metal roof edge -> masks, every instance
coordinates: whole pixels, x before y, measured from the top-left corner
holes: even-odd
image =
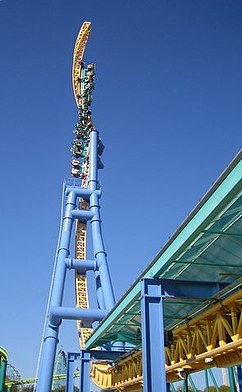
[[[237,165],[241,162],[242,167],[242,148],[231,162],[191,212],[188,216],[181,224],[175,232],[150,263],[127,291],[121,298],[107,316],[103,320],[98,327],[89,338],[86,343],[86,348],[94,348],[95,342],[100,334],[117,318],[121,311],[125,309],[130,302],[140,293],[140,288],[139,283],[142,278],[147,277],[153,277],[158,274],[160,269],[165,263],[165,262],[157,266],[156,263],[171,245],[173,243],[172,248],[170,253],[174,252],[178,245],[179,244],[174,244],[174,242],[181,242],[180,235],[181,233],[189,224],[200,211],[200,215],[205,214],[211,214],[214,208],[222,203],[223,197],[231,191],[242,176],[237,173],[237,179],[232,180],[230,175],[232,171],[234,171]],[[224,188],[222,196],[221,194],[219,199],[216,194],[216,192],[226,179],[230,181],[229,187],[230,191],[226,190],[227,183]],[[204,208],[209,199],[215,194],[212,206],[204,212]],[[200,222],[197,222],[197,227],[201,226],[201,215],[200,218]],[[187,236],[186,240],[191,237],[191,233],[190,236]]]

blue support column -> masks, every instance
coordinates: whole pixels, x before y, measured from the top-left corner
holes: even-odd
[[[89,352],[85,350],[81,350],[80,361],[80,392],[90,392],[90,352]]]
[[[143,374],[143,391],[146,392],[167,391],[165,365],[164,329],[163,324],[163,315],[162,292],[160,281],[156,279],[148,279],[145,278],[141,280],[141,313],[142,335],[142,352]]]
[[[7,360],[0,358],[0,392],[4,392],[5,388],[6,369],[7,367]]]
[[[206,392],[209,392],[209,385],[208,374],[208,370],[206,369],[204,370],[205,378]]]
[[[100,140],[98,131],[93,128],[90,114],[87,114],[83,99],[83,104],[78,103],[79,121],[76,125],[74,133],[78,132],[83,128],[82,141],[79,145],[83,147],[77,155],[85,159],[77,164],[82,167],[82,171],[72,172],[74,178],[77,174],[78,179],[67,180],[64,187],[67,203],[60,233],[60,242],[58,241],[57,255],[51,290],[48,302],[47,317],[42,348],[40,367],[38,374],[37,392],[51,392],[52,380],[60,324],[64,319],[81,320],[84,327],[91,327],[94,322],[101,321],[113,307],[116,303],[107,261],[107,255],[104,246],[101,227],[100,206],[101,191],[99,187],[98,176],[98,169],[104,168],[100,158],[104,147]],[[62,306],[66,274],[67,269],[76,270],[78,274],[83,275],[90,270],[94,271],[96,278],[96,297],[99,309],[76,308],[68,308]],[[92,260],[72,259],[69,251],[73,224],[75,219],[84,224],[90,221],[94,256]],[[89,366],[90,354],[83,351],[81,359],[82,371],[81,391],[89,392],[90,386],[89,375],[86,370]],[[83,62],[79,68],[81,76],[81,91],[90,89],[84,85],[83,79],[89,67],[83,67]],[[68,392],[72,392],[73,386],[71,379],[72,366],[74,366],[70,358],[68,373],[68,381],[67,386]],[[79,197],[89,204],[89,210],[81,206],[75,207],[79,202]],[[112,348],[124,349],[123,343],[116,342]],[[85,178],[88,173],[88,189],[84,188],[83,178]],[[88,129],[88,137],[83,136]],[[86,165],[89,159],[89,171]],[[96,68],[92,65],[91,69]],[[83,165],[85,169],[83,173]]]
[[[215,377],[214,376],[214,375],[211,369],[208,369],[208,374],[209,374],[212,381],[216,390],[216,392],[220,392],[218,384]]]
[[[236,386],[235,381],[233,368],[228,368],[229,381],[230,387],[230,391],[232,392],[236,392]]]
[[[66,274],[66,265],[65,261],[69,255],[69,251],[72,227],[74,219],[72,216],[72,212],[76,205],[76,195],[71,191],[68,196],[64,217],[63,219],[61,236],[57,259],[55,274],[50,301],[50,312],[51,307],[62,305],[63,294]],[[53,371],[56,352],[56,348],[58,343],[58,337],[60,321],[59,319],[56,323],[50,323],[50,314],[49,314],[44,338],[41,365],[38,379],[37,388],[37,392],[47,392],[51,391]]]
[[[176,392],[176,389],[172,383],[171,383],[167,385],[171,385],[170,386],[169,392],[171,391],[172,392]]]
[[[241,365],[239,365],[235,368],[237,368],[238,382],[240,392],[242,392],[242,374]]]
[[[191,376],[192,375],[188,375],[188,379],[193,390],[193,392],[197,392],[197,389]]]
[[[66,387],[66,392],[74,392],[74,378],[73,380],[74,375],[75,363],[76,355],[72,353],[68,353],[67,362],[67,370]]]
[[[106,309],[110,310],[114,306],[115,302],[114,294],[111,279],[107,262],[107,257],[103,241],[101,227],[100,208],[99,201],[99,197],[95,191],[98,189],[98,169],[97,165],[98,159],[97,150],[99,137],[98,130],[92,129],[90,133],[90,161],[89,188],[93,191],[90,197],[90,209],[93,214],[93,219],[92,217],[91,223],[93,242],[94,253],[95,259],[97,263],[96,280],[97,299],[100,307]]]
[[[184,392],[188,392],[188,376],[186,373],[183,383],[183,390]]]

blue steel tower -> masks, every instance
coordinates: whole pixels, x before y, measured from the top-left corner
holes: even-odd
[[[78,35],[74,51],[73,72],[73,87],[79,115],[79,120],[76,124],[74,131],[75,138],[73,142],[71,151],[73,156],[71,173],[74,178],[64,183],[63,192],[63,210],[52,283],[49,300],[43,341],[37,389],[38,392],[44,392],[51,391],[52,380],[60,325],[63,319],[76,320],[80,342],[81,349],[85,347],[85,341],[92,332],[93,323],[102,320],[115,303],[114,295],[110,277],[101,229],[100,206],[101,192],[98,179],[98,169],[103,167],[100,156],[104,148],[97,131],[92,124],[90,107],[92,100],[92,92],[94,88],[95,68],[94,64],[85,65],[82,60],[86,44],[90,31],[90,23],[85,21]],[[74,271],[76,290],[76,307],[63,307],[63,301],[66,273],[68,269]],[[95,274],[96,286],[97,308],[89,308],[87,293],[87,271],[91,271]],[[93,256],[90,260],[86,258],[86,242],[87,224],[90,228],[92,233]],[[70,249],[72,235],[75,229],[75,251]]]

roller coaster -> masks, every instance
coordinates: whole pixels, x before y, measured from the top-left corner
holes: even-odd
[[[14,387],[21,391],[23,386],[25,387],[32,386],[36,385],[37,379],[35,378],[22,378],[17,370],[14,366],[7,362],[7,352],[0,346],[0,392],[12,392],[12,388]],[[54,370],[52,386],[52,391],[58,390],[66,385],[67,372],[67,354],[63,350],[59,350],[55,363]],[[207,391],[211,385],[216,392],[220,392],[219,386],[213,373],[211,369],[204,370],[204,379]],[[187,375],[189,376],[183,380],[181,387],[181,392],[186,392],[188,388],[194,392],[198,392],[198,390],[193,379],[191,375]],[[235,392],[235,386],[238,381],[237,373],[233,369],[229,369],[228,373],[230,389]],[[80,378],[80,373],[76,370],[72,376],[74,378]],[[172,392],[177,392],[176,387],[171,382],[170,388]],[[226,373],[224,386],[228,384]]]
[[[36,378],[22,378],[18,371],[13,365],[8,362],[8,354],[6,350],[2,347],[0,347],[0,392],[11,392],[13,386],[20,386],[32,385],[36,384],[37,380]],[[63,386],[65,386],[66,382],[67,358],[67,355],[63,350],[59,350],[55,362],[52,384],[52,389],[55,390]],[[74,378],[81,376],[78,372],[74,372]]]
[[[71,178],[64,183],[60,234],[57,249],[42,346],[37,392],[51,391],[52,381],[59,329],[63,319],[76,320],[81,353],[69,353],[67,368],[67,391],[73,391],[73,361],[78,358],[81,363],[81,392],[90,391],[90,375],[96,385],[105,390],[117,390],[154,392],[171,389],[171,383],[198,371],[215,367],[228,367],[237,366],[239,385],[241,389],[242,335],[242,280],[241,276],[242,230],[242,152],[238,154],[219,178],[146,269],[116,305],[102,236],[100,210],[101,191],[98,179],[98,170],[103,168],[101,157],[104,146],[93,124],[90,110],[95,81],[95,64],[84,65],[83,57],[91,26],[90,22],[84,22],[76,41],[74,52],[72,80],[79,119],[74,128],[74,137],[71,148],[72,157]],[[63,298],[66,274],[68,270],[74,271],[76,303],[74,308],[63,307]],[[94,276],[96,287],[96,307],[90,307],[88,297],[88,270]],[[92,258],[87,259],[87,231],[91,228],[93,252]],[[75,232],[75,249],[71,251],[71,242],[73,227]]]

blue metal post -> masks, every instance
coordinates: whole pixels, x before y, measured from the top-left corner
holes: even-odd
[[[156,279],[148,279],[145,278],[141,280],[141,313],[142,335],[142,352],[143,374],[143,391],[148,392],[161,391],[165,392],[167,387],[166,384],[165,361],[164,333],[163,316],[162,291],[160,281]]]
[[[96,272],[96,276],[97,294],[99,304],[101,308],[105,307],[103,308],[110,310],[114,306],[115,302],[114,294],[107,262],[107,257],[103,241],[101,228],[100,207],[99,202],[99,198],[96,192],[93,192],[90,197],[90,209],[93,213],[93,217],[91,221],[92,234],[93,242],[94,254],[97,265],[98,272]],[[98,158],[97,151],[99,135],[97,130],[92,129],[90,133],[90,165],[89,186],[90,190],[95,191],[98,189],[98,178],[97,171],[98,173],[97,162]]]
[[[183,384],[183,390],[186,392],[188,392],[188,378],[186,373],[185,378]]]
[[[68,352],[67,363],[67,368],[66,373],[67,371],[66,378],[66,391],[69,392],[73,392],[74,390],[74,384],[73,380],[75,365],[75,359],[73,355],[69,353]]]
[[[73,392],[74,390],[74,378],[75,362],[77,355],[74,353],[68,353],[67,362],[67,370],[66,387],[66,392]]]
[[[71,232],[74,219],[72,216],[72,211],[76,206],[76,196],[74,192],[70,192],[68,196],[63,220],[60,244],[58,251],[56,269],[50,301],[50,310],[52,306],[61,306],[63,297],[65,279],[66,275],[66,267],[65,260],[69,255],[69,249],[71,237]],[[37,387],[37,392],[44,392],[51,391],[52,380],[56,350],[58,342],[58,336],[60,321],[50,324],[50,315],[49,313],[44,339],[42,355],[41,365]]]
[[[90,131],[90,165],[89,188],[84,190],[80,188],[67,188],[66,192],[67,198],[66,207],[61,230],[61,236],[60,245],[57,254],[57,260],[55,273],[48,311],[48,320],[45,332],[39,376],[39,380],[37,386],[37,392],[45,392],[51,390],[53,370],[58,340],[59,327],[62,319],[81,319],[89,325],[93,322],[101,319],[106,316],[107,310],[109,310],[114,306],[115,302],[111,279],[107,263],[107,259],[102,237],[99,200],[101,193],[98,187],[98,180],[97,176],[98,168],[98,156],[97,151],[99,136],[96,130]],[[66,273],[67,268],[78,268],[80,263],[78,260],[74,260],[68,259],[72,228],[74,219],[86,221],[91,220],[92,233],[94,253],[94,260],[85,261],[82,268],[87,269],[93,269],[96,275],[97,289],[97,296],[99,309],[75,309],[62,307],[64,289]],[[90,209],[89,211],[75,209],[78,196],[89,199]]]
[[[241,365],[239,365],[236,367],[237,369],[238,383],[240,392],[242,392],[242,374]]]
[[[83,350],[81,350],[80,361],[80,392],[89,392],[90,390],[90,352]]]
[[[167,385],[171,385],[170,386],[169,390],[172,392],[176,392],[176,389],[172,383],[171,383]]]
[[[204,370],[205,378],[206,392],[209,392],[209,385],[208,374],[208,370],[206,369]]]
[[[232,392],[236,392],[236,388],[234,374],[233,368],[228,368],[229,381],[230,387],[230,391]]]
[[[218,383],[217,383],[213,373],[211,369],[208,369],[208,372],[210,376],[216,390],[216,392],[220,392],[219,388]]]
[[[197,389],[192,378],[190,374],[188,375],[188,379],[192,388],[194,392],[197,392]]]
[[[4,392],[5,388],[5,382],[6,372],[7,364],[7,360],[0,358],[0,392]]]

